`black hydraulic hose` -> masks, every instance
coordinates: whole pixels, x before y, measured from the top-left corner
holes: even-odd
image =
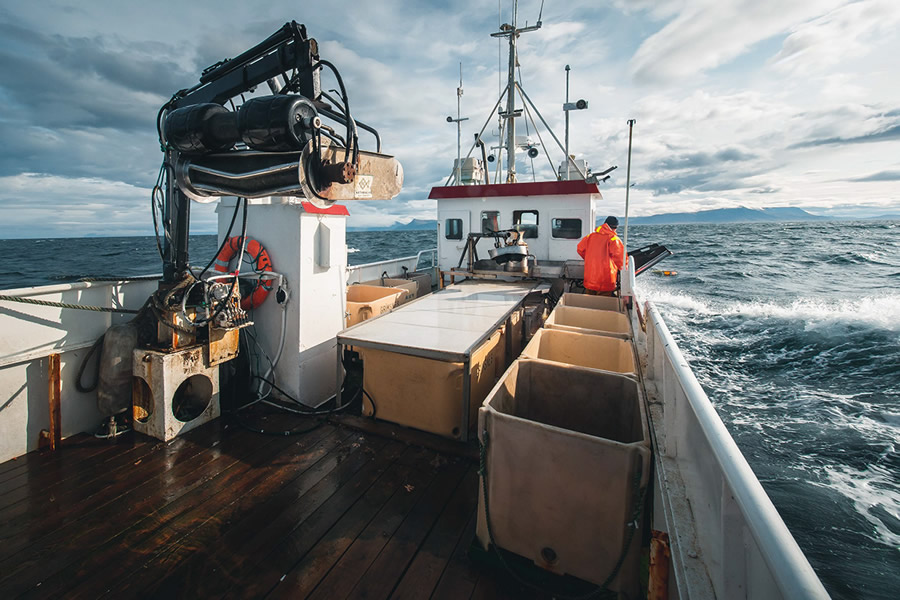
[[[376,141],[376,152],[381,153],[381,138],[379,132],[371,126],[354,118],[354,124],[360,128],[373,134]],[[328,117],[342,124],[346,124],[346,118],[340,113],[327,109],[319,109],[319,112]],[[337,100],[326,92],[322,92],[323,96],[335,104],[340,106]]]
[[[316,64],[312,66],[312,71],[321,66],[327,66],[333,73],[341,90],[343,106],[347,121],[346,126],[346,138],[348,142],[347,154],[350,155],[351,149],[350,144],[357,139],[353,131],[355,124],[351,115],[349,100],[344,83],[340,74],[336,67],[330,62],[326,60],[319,60]],[[357,164],[358,152],[358,147],[354,143],[352,147],[353,155],[353,164]]]
[[[75,386],[78,392],[83,393],[90,393],[97,389],[99,384],[100,366],[100,356],[97,357],[94,379],[93,383],[86,386],[82,384],[82,379],[88,363],[92,357],[102,345],[106,334],[99,337],[91,347],[82,360],[77,373],[75,381]]]
[[[246,198],[239,198],[234,210],[226,235],[224,237],[222,242],[213,257],[201,272],[197,279],[202,279],[203,276],[214,263],[230,239],[232,230],[242,201],[246,204]]]

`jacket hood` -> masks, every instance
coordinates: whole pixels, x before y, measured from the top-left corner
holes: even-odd
[[[608,224],[604,223],[599,227],[596,228],[595,233],[602,234],[609,237],[617,236],[616,232],[609,227]]]

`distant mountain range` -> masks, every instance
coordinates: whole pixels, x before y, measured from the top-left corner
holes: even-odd
[[[389,226],[377,227],[348,227],[347,231],[402,231],[425,230],[435,230],[437,227],[437,220],[423,219],[413,219],[407,223],[396,222]]]
[[[815,215],[797,207],[774,207],[758,209],[743,207],[706,210],[695,212],[668,213],[642,217],[629,217],[630,224],[673,224],[718,223],[765,222],[845,220],[900,220],[900,214],[888,214],[870,217],[842,217]],[[407,223],[396,222],[389,226],[375,227],[348,227],[348,231],[394,231],[435,230],[438,222],[432,219],[413,219]],[[599,216],[597,225],[601,224],[606,216]],[[622,222],[623,215],[617,215]]]
[[[708,223],[763,222],[794,221],[815,221],[828,220],[832,218],[812,214],[802,209],[794,207],[777,207],[757,209],[743,207],[706,210],[695,212],[671,213],[642,217],[635,217],[629,218],[630,222],[636,224],[675,224]]]

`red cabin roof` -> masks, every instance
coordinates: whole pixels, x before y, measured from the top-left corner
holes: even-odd
[[[519,196],[538,196],[584,194],[596,194],[601,193],[596,183],[590,183],[580,180],[531,182],[521,183],[433,187],[428,199],[469,198]]]

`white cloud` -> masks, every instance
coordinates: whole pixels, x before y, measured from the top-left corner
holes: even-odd
[[[876,42],[888,35],[895,35],[896,26],[900,23],[900,4],[892,0],[859,1],[838,8],[821,17],[794,27],[783,43],[781,50],[772,60],[777,67],[793,74],[826,71],[838,63],[870,54]]]
[[[678,81],[724,64],[747,51],[756,43],[781,33],[798,24],[817,16],[839,4],[839,0],[819,0],[804,2],[784,2],[780,0],[695,0],[684,5],[675,17],[659,31],[646,39],[631,60],[631,70],[636,81],[643,82]]]
[[[589,110],[572,114],[570,151],[589,160],[597,170],[619,165],[602,189],[611,212],[623,209],[628,118],[636,118],[631,214],[740,205],[846,206],[848,197],[875,206],[900,205],[895,181],[858,180],[872,174],[897,170],[900,141],[888,139],[873,144],[840,142],[890,129],[900,123],[900,87],[896,75],[898,4],[887,0],[790,2],[735,0],[615,1],[613,10],[588,0],[546,4],[541,31],[520,36],[519,53],[525,89],[562,141],[564,133],[565,64],[571,64],[571,97],[589,99]],[[166,4],[129,4],[118,11],[104,11],[91,3],[46,5],[30,2],[8,7],[0,19],[8,34],[0,38],[0,57],[19,61],[0,60],[0,94],[5,112],[0,121],[0,234],[51,235],[64,219],[68,231],[150,234],[149,191],[161,158],[152,121],[160,102],[177,87],[192,85],[203,67],[257,43],[292,17],[302,21],[320,42],[321,54],[339,67],[349,88],[355,116],[380,130],[386,151],[400,159],[407,177],[403,192],[393,201],[352,203],[350,225],[385,225],[397,220],[434,217],[434,202],[426,200],[431,187],[445,182],[456,154],[456,130],[443,119],[455,112],[459,62],[463,62],[465,94],[462,99],[464,155],[498,95],[496,12],[475,0],[445,6],[425,6],[411,0],[362,3],[340,1],[304,6],[301,15],[291,0],[274,0],[262,7],[232,0],[222,0],[216,12],[197,4],[179,4],[179,19],[172,19]],[[195,232],[215,229],[209,208],[195,204],[192,225]],[[540,2],[520,2],[520,23],[535,21]],[[556,162],[563,154],[543,129],[543,142]],[[553,177],[543,155],[534,161],[539,177]],[[140,65],[145,76],[128,85],[134,75],[122,66]],[[497,122],[491,118],[485,140],[496,144]],[[530,180],[531,162],[520,161],[520,178]],[[371,137],[363,133],[363,145],[372,147]],[[74,71],[80,56],[84,71]]]

